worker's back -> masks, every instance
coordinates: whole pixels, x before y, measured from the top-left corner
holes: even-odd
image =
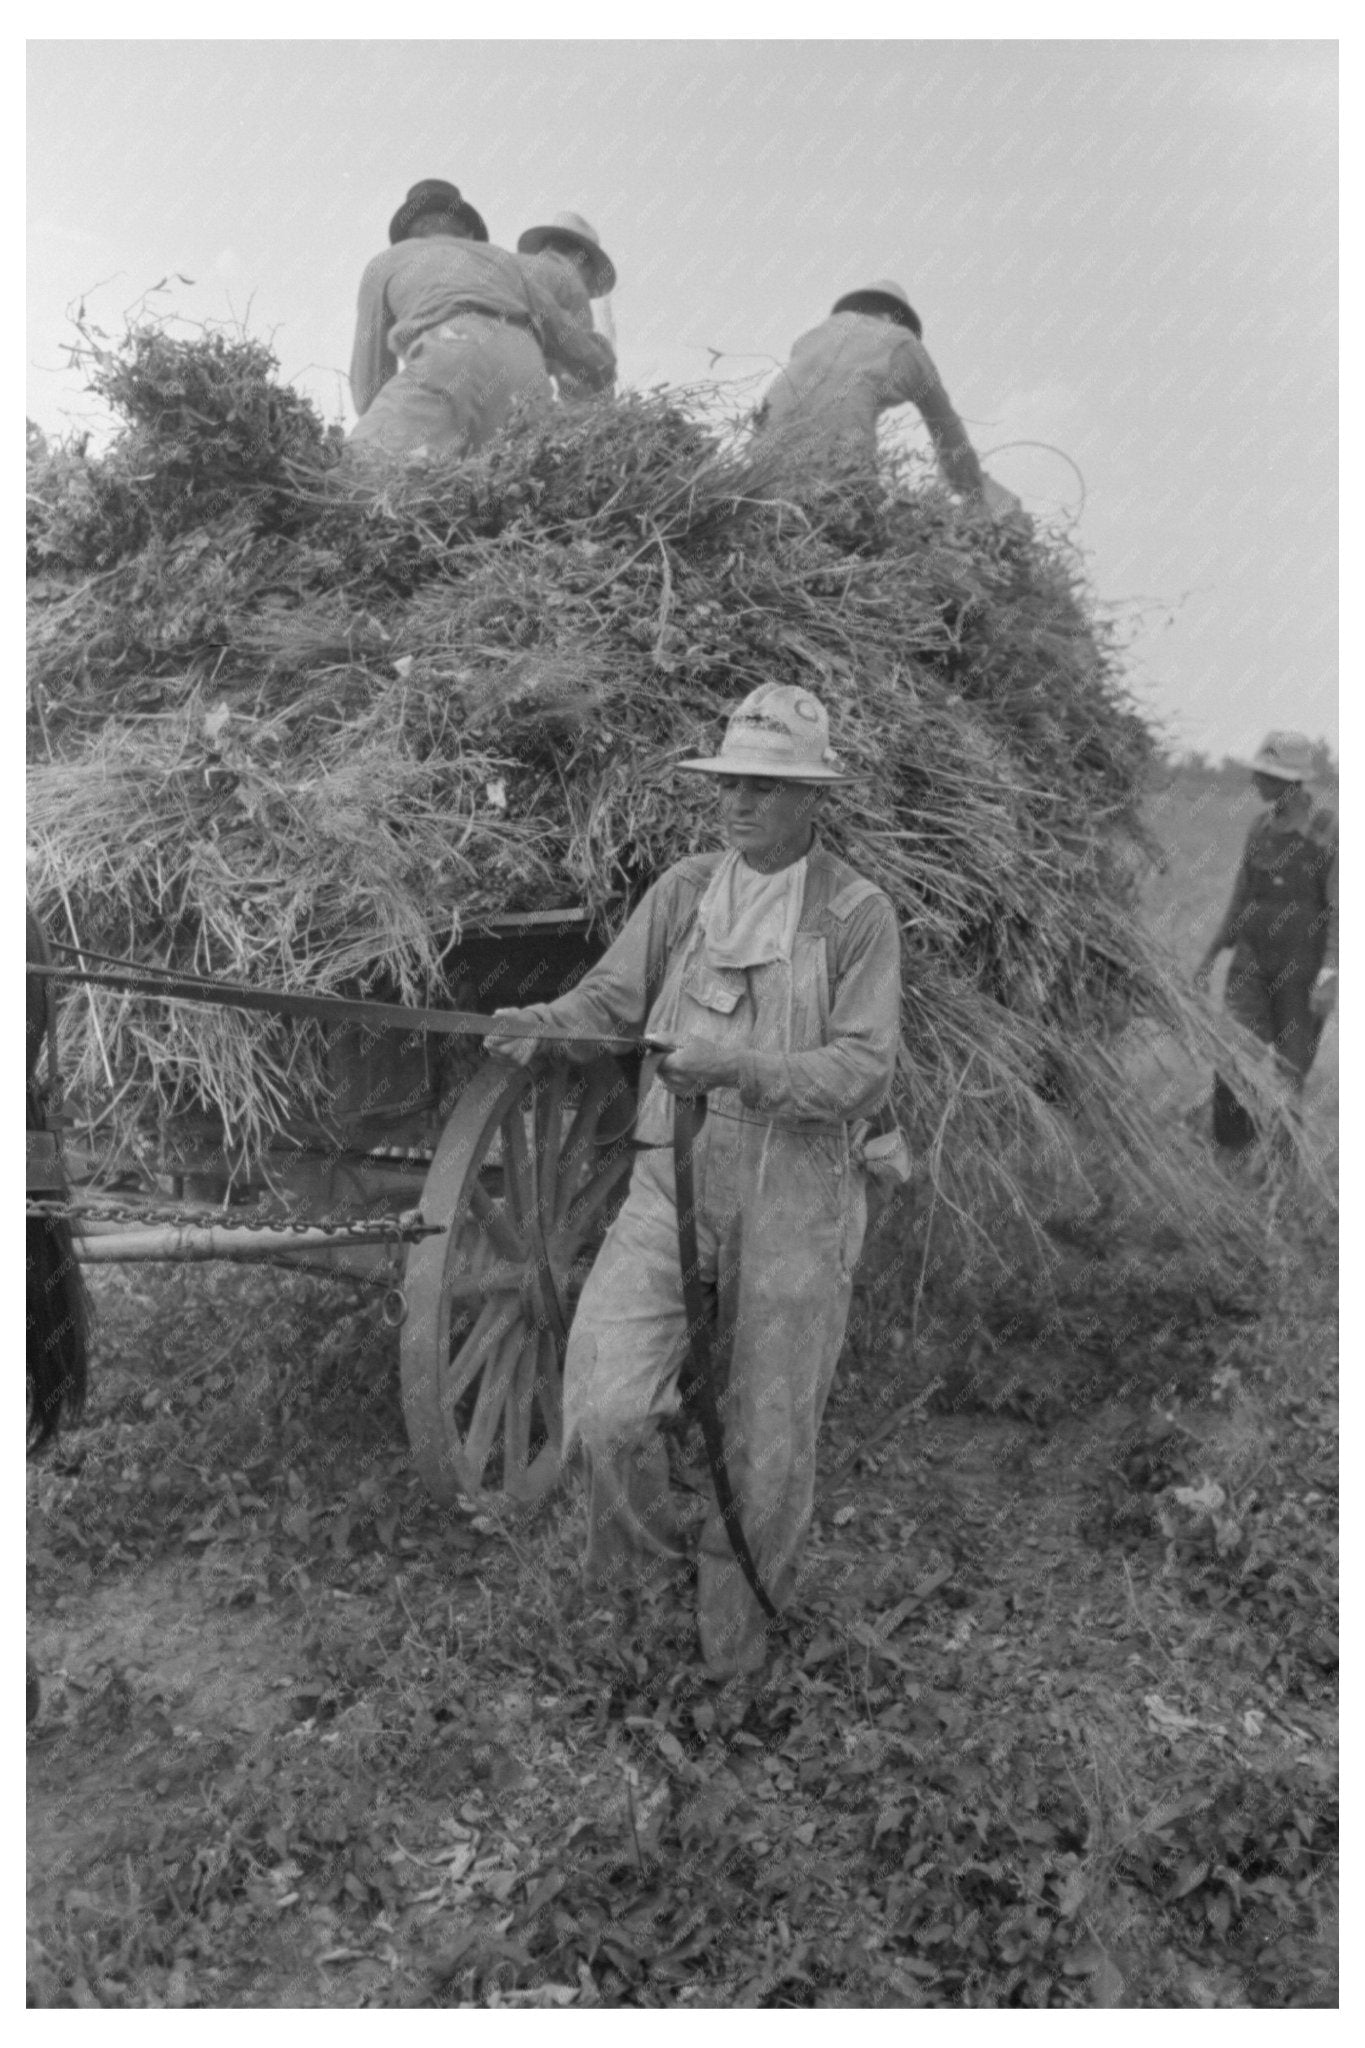
[[[381,302],[391,324],[389,346],[396,356],[404,356],[418,334],[448,318],[455,307],[466,306],[532,321],[532,300],[524,281],[519,259],[496,247],[446,235],[405,240],[378,255],[367,267],[361,283],[361,299]]]
[[[920,400],[938,386],[938,376],[926,349],[906,328],[860,312],[835,313],[795,342],[790,361],[766,391],[759,417],[760,432],[799,442],[805,450],[828,449],[829,453],[875,461],[878,414],[890,407]]]

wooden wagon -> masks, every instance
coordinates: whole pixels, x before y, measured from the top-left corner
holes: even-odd
[[[82,1262],[221,1259],[317,1268],[380,1280],[400,1329],[402,1397],[414,1463],[440,1501],[496,1490],[522,1503],[537,1498],[557,1477],[561,1446],[561,1382],[565,1343],[578,1293],[630,1176],[630,1138],[640,1055],[627,1047],[519,1067],[483,1057],[477,1042],[378,1032],[348,1023],[328,1028],[326,1060],[331,1091],[327,1114],[285,1129],[260,1162],[259,1178],[230,1192],[216,1127],[171,1119],[163,1129],[154,1183],[130,1196],[83,1183],[78,1161],[68,1170],[66,1190]],[[556,911],[498,917],[465,932],[445,963],[455,1005],[480,1011],[552,998],[574,984],[597,956],[585,911]],[[51,1162],[30,1157],[30,1189],[52,1188]],[[262,1194],[273,1212],[261,1221]]]

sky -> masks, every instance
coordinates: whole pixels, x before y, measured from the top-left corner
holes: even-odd
[[[882,277],[901,281],[923,320],[925,342],[987,468],[1043,521],[1071,520],[1097,597],[1126,623],[1131,686],[1175,748],[1242,755],[1274,726],[1337,740],[1336,46],[1328,41],[573,41],[73,41],[29,43],[27,413],[52,432],[99,418],[63,354],[76,305],[109,333],[164,279],[150,306],[190,318],[245,319],[329,417],[351,418],[346,383],[357,283],[408,186],[422,176],[451,178],[475,202],[499,244],[566,206],[595,223],[620,275],[612,309],[624,385],[722,382],[745,405],[840,294]],[[901,437],[923,440],[912,411]]]

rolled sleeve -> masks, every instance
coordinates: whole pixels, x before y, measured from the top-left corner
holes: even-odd
[[[594,394],[610,389],[616,376],[616,357],[609,341],[590,327],[583,328],[534,274],[524,267],[520,272],[548,369],[557,374],[564,372],[579,390]]]
[[[527,1010],[549,1029],[587,1037],[633,1036],[642,1028],[662,984],[668,957],[681,923],[694,905],[699,891],[688,887],[674,871],[663,877],[647,893],[610,946],[568,994],[549,1002],[530,1005]]]
[[[391,323],[386,302],[384,260],[382,256],[370,264],[363,275],[358,296],[356,326],[349,377],[352,399],[358,415],[364,415],[383,385],[396,370],[396,361],[388,349],[388,334]]]

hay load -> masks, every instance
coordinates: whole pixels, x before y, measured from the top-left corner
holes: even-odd
[[[520,425],[474,461],[394,476],[380,493],[346,482],[332,436],[255,342],[141,329],[91,357],[92,381],[126,422],[106,453],[32,443],[29,468],[31,884],[54,933],[116,955],[286,988],[450,1001],[450,942],[491,912],[585,906],[605,941],[651,876],[712,837],[707,789],[668,771],[760,680],[804,680],[830,704],[836,746],[867,782],[830,814],[829,838],[896,900],[905,941],[904,1125],[938,1199],[968,1213],[992,1191],[1013,1194],[1021,1160],[1110,1160],[1164,1201],[1191,1199],[1147,1108],[1128,1091],[1109,1039],[1116,1012],[1184,1029],[1183,999],[1131,914],[1145,847],[1137,809],[1154,746],[1066,547],[996,528],[923,483],[877,500],[791,490],[689,412],[685,397],[637,396]],[[165,1113],[212,1112],[244,1177],[297,1109],[326,1110],[320,1046],[309,1027],[92,993],[66,1005],[75,1096],[107,1157],[145,1151],[150,1124]]]

